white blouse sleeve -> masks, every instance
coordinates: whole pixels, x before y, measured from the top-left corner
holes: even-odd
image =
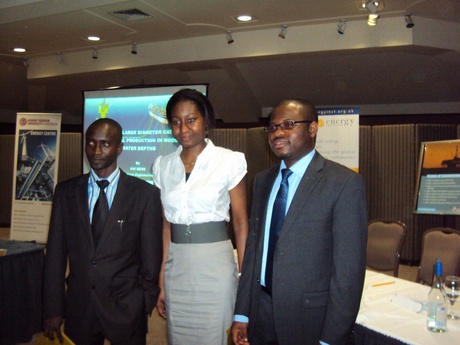
[[[229,160],[230,164],[230,168],[228,176],[228,190],[233,189],[243,178],[247,172],[247,164],[244,153],[239,152],[233,152]]]
[[[155,160],[152,168],[153,178],[154,185],[161,189],[161,170],[160,168],[162,156],[158,156],[156,160]]]

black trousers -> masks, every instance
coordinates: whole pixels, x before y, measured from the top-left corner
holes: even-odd
[[[261,288],[262,290],[260,293],[258,313],[255,321],[253,334],[249,334],[249,341],[251,345],[278,345],[278,341],[275,329],[273,314],[272,299],[269,293],[265,290]]]
[[[76,339],[75,343],[78,345],[103,345],[106,338],[110,341],[111,345],[146,345],[147,321],[147,315],[139,325],[139,326],[131,338],[125,340],[111,339],[107,337],[98,318],[97,314],[93,310],[92,316],[91,331],[90,329],[89,339],[84,340],[82,339]]]

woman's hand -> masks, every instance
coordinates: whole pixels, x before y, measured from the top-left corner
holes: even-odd
[[[163,289],[161,289],[156,306],[157,310],[159,315],[165,319],[166,319],[165,299],[165,294]]]

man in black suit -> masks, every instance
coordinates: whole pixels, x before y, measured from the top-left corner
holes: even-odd
[[[102,345],[107,338],[114,345],[146,344],[147,318],[155,306],[159,292],[158,280],[162,257],[162,222],[160,198],[158,189],[140,179],[127,175],[117,166],[117,158],[123,151],[121,126],[111,118],[98,119],[88,127],[85,138],[85,153],[92,169],[89,173],[58,184],[55,191],[46,253],[44,283],[44,335],[54,340],[54,332],[62,343],[61,325],[64,320],[65,333],[78,345]],[[98,233],[95,224],[101,213],[95,207],[97,203],[108,205],[108,214],[103,219]],[[107,187],[99,180],[107,180]],[[69,273],[66,279],[67,264]],[[106,201],[102,202],[102,193]]]
[[[265,345],[288,345],[347,344],[359,307],[365,272],[367,231],[365,192],[361,176],[345,167],[322,157],[315,149],[315,141],[318,128],[318,119],[315,107],[309,102],[294,99],[282,101],[274,107],[267,130],[269,146],[282,163],[257,175],[255,179],[250,228],[238,290],[232,336],[235,344]]]

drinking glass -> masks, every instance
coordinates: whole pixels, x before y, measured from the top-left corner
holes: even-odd
[[[453,312],[453,307],[456,300],[460,294],[460,277],[456,276],[446,276],[444,280],[443,289],[444,287],[444,292],[450,303],[450,311],[448,315],[448,319],[456,320],[460,319],[460,317],[455,315],[454,310]]]

